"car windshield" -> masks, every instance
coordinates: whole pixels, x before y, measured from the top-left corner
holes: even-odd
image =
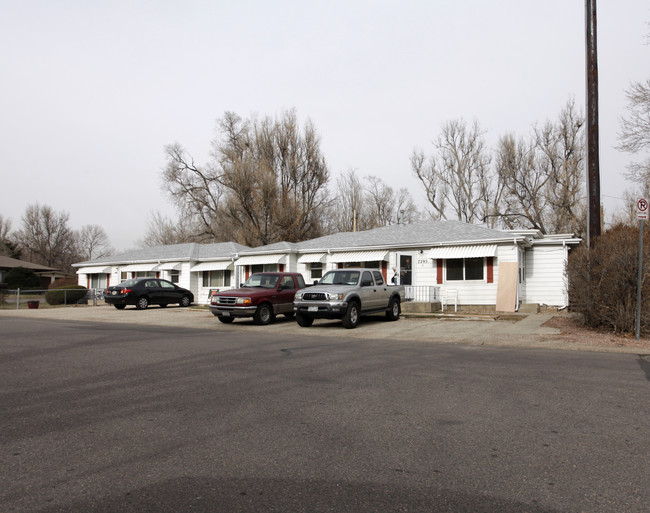
[[[257,287],[269,289],[275,289],[278,282],[280,276],[273,274],[258,273],[260,274],[254,274],[251,276],[244,282],[243,287]]]
[[[330,271],[319,281],[319,284],[328,284],[351,285],[355,285],[358,283],[360,274],[358,271],[340,270]]]

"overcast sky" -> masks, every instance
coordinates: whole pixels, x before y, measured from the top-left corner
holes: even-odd
[[[37,202],[68,213],[73,230],[90,223],[104,227],[115,249],[133,248],[143,236],[154,211],[174,219],[176,211],[160,189],[165,144],[179,142],[200,162],[206,162],[217,119],[230,110],[246,118],[252,114],[277,116],[294,107],[301,122],[311,118],[319,132],[333,182],[340,173],[355,168],[359,176],[376,175],[396,189],[406,185],[418,205],[425,206],[423,189],[411,172],[409,158],[415,146],[429,152],[443,122],[458,118],[481,123],[490,147],[507,131],[527,137],[533,124],[555,119],[570,98],[585,112],[585,0],[333,0],[291,1],[215,0],[153,1],[0,0],[0,215],[12,220],[12,229],[19,229],[26,206]],[[600,100],[601,191],[608,214],[624,204],[618,199],[629,185],[622,176],[631,157],[615,150],[619,116],[626,115],[625,90],[631,82],[650,78],[650,5],[647,0],[598,1],[598,41]]]

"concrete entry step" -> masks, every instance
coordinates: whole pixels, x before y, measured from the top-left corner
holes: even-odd
[[[521,304],[518,311],[519,313],[530,314],[536,314],[540,312],[540,308],[539,304]]]

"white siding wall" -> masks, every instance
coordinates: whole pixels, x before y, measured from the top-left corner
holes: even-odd
[[[513,244],[497,246],[497,253],[493,260],[493,283],[487,283],[487,259],[485,259],[484,268],[484,279],[481,281],[446,281],[443,274],[443,283],[440,285],[442,294],[447,289],[457,291],[458,305],[496,305],[496,300],[499,275],[499,262],[518,262],[518,247]],[[437,262],[432,260],[433,268],[431,272],[431,284],[436,284],[437,276]]]
[[[422,254],[418,254],[414,256],[415,266],[415,270],[413,278],[413,284],[417,286],[423,285],[428,286],[438,286],[436,282],[437,278],[436,265],[436,261],[427,257],[427,253],[426,251]],[[391,273],[388,278],[390,279],[392,275],[392,265],[390,268]]]
[[[567,247],[561,246],[549,246],[537,245],[526,251],[526,260],[524,296],[523,301],[527,303],[536,303],[559,307],[566,306],[568,301],[567,282],[565,272],[568,255]]]

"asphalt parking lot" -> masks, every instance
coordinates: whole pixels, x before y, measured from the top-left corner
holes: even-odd
[[[225,332],[282,333],[286,335],[384,339],[492,346],[518,347],[639,353],[639,347],[600,347],[596,345],[585,347],[562,337],[561,331],[544,325],[554,314],[538,314],[522,316],[518,320],[506,319],[497,320],[488,316],[467,316],[462,318],[414,317],[402,316],[398,322],[387,322],[383,315],[364,316],[358,328],[351,330],[343,329],[340,321],[316,320],[312,327],[302,329],[295,321],[279,316],[274,323],[267,326],[257,326],[249,319],[240,319],[229,325],[221,323],[205,308],[199,307],[183,308],[170,306],[164,309],[155,306],[145,310],[137,310],[132,307],[119,311],[107,305],[93,306],[80,305],[66,308],[20,309],[0,309],[0,317],[13,317],[127,324],[196,328]]]

